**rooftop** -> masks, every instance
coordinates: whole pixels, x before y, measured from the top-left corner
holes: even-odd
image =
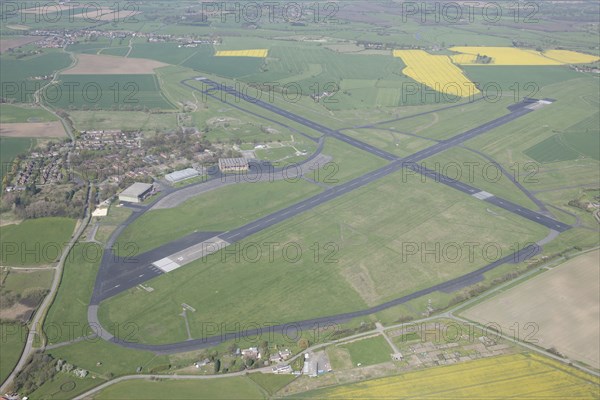
[[[152,188],[153,185],[151,184],[136,182],[127,188],[122,192],[118,195],[123,196],[134,197],[138,197],[142,195],[147,191]]]

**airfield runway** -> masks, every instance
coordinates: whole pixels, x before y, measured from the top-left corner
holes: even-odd
[[[315,130],[325,136],[333,137],[390,161],[386,166],[367,173],[346,183],[331,187],[316,195],[230,231],[220,233],[210,232],[187,236],[139,256],[135,266],[113,261],[111,256],[103,257],[87,316],[91,325],[100,327],[97,317],[97,309],[100,302],[156,276],[184,265],[202,255],[201,245],[208,240],[226,245],[236,242],[368,184],[404,168],[409,169],[478,199],[495,205],[529,220],[545,226],[556,232],[568,230],[570,226],[540,213],[530,210],[489,193],[422,167],[418,162],[462,143],[486,132],[523,116],[539,108],[537,100],[527,99],[523,102],[509,107],[510,113],[461,134],[435,144],[408,157],[401,158],[273,105],[255,99],[251,103],[305,126]],[[436,291],[452,291],[475,283],[482,279],[482,274],[500,265],[536,255],[540,248],[526,248],[465,275],[366,310],[292,323],[302,330],[319,324],[336,323],[374,313]],[[213,346],[231,338],[227,335],[163,345],[149,345],[119,341],[100,328],[99,336],[127,347],[153,351],[157,353],[173,353]],[[206,88],[202,90],[184,81],[180,82],[188,87],[229,105],[234,105],[216,95],[214,91],[223,91],[227,94],[243,98],[241,94],[230,88],[223,87],[213,81],[197,78]],[[110,239],[113,244],[122,229],[118,229]],[[275,331],[291,326],[286,324],[271,328]],[[245,335],[254,335],[255,331],[248,331]],[[278,124],[282,123],[260,116]]]

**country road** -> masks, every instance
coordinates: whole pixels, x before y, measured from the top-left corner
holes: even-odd
[[[86,197],[86,206],[84,210],[84,218],[78,221],[78,224],[68,244],[63,250],[55,271],[50,290],[36,311],[33,318],[29,324],[29,330],[25,346],[17,364],[11,373],[0,387],[0,393],[5,393],[8,388],[17,374],[25,365],[32,352],[36,350],[33,346],[36,337],[40,332],[39,339],[46,341],[43,332],[43,325],[45,316],[55,297],[61,281],[65,262],[70,252],[88,225],[91,218],[91,213],[88,207],[92,186],[90,184]],[[46,343],[42,343],[42,349]]]

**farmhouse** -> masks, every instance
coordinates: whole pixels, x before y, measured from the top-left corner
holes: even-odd
[[[119,200],[124,202],[139,203],[152,191],[154,185],[144,183],[136,182],[127,188],[119,194]]]
[[[230,172],[240,172],[249,170],[248,160],[244,158],[220,158],[218,162],[220,171],[225,173]]]
[[[175,183],[188,179],[195,177],[199,175],[199,173],[196,169],[192,168],[187,168],[187,169],[176,171],[172,173],[165,175],[165,179],[171,183]]]
[[[241,355],[246,358],[260,359],[261,357],[261,355],[257,347],[251,347],[247,349],[243,349],[241,352]]]

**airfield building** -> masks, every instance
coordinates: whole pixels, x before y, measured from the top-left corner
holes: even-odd
[[[142,202],[145,197],[152,191],[154,185],[144,183],[136,182],[127,188],[119,194],[119,200],[123,202],[138,203]]]
[[[199,175],[199,173],[196,169],[192,168],[187,168],[187,169],[176,171],[172,173],[165,175],[165,179],[169,182],[171,183],[175,183],[179,182],[195,177]]]
[[[248,160],[245,158],[220,158],[219,161],[219,168],[223,173],[236,172],[240,172],[247,171],[249,168]]]

